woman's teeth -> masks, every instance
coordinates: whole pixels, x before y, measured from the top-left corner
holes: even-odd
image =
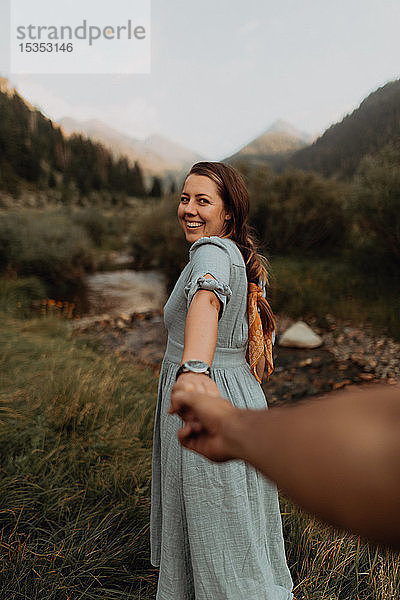
[[[195,228],[199,227],[203,225],[203,223],[193,222],[187,222],[186,220],[186,223],[187,227],[191,228]]]

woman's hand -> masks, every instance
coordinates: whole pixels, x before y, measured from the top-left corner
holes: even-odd
[[[185,373],[180,376],[172,389],[171,398],[170,414],[176,413],[185,421],[185,425],[178,433],[178,438],[182,445],[207,457],[212,460],[220,462],[235,458],[234,452],[224,435],[229,419],[237,413],[238,409],[234,408],[230,402],[222,397],[216,384],[209,377],[202,374]]]

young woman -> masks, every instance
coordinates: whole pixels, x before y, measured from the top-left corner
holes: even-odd
[[[168,332],[168,343],[161,371],[154,434],[151,527],[151,563],[160,568],[157,600],[291,600],[292,583],[286,562],[277,492],[274,485],[241,460],[215,465],[203,457],[183,450],[176,437],[182,421],[177,415],[168,415],[171,389],[178,376],[188,382],[210,377],[216,382],[222,394],[235,406],[243,408],[265,408],[265,399],[259,382],[265,361],[271,370],[272,333],[274,328],[273,316],[258,284],[268,279],[248,230],[249,198],[243,179],[233,168],[222,163],[201,162],[194,165],[185,180],[178,209],[178,218],[190,247],[189,262],[183,270],[164,309],[165,324]]]

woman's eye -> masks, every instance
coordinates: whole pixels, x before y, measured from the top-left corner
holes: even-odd
[[[188,198],[184,197],[180,197],[182,198],[180,199],[181,203],[186,203],[188,202]]]
[[[200,198],[199,201],[202,204],[207,204],[209,203],[208,199],[204,198]]]

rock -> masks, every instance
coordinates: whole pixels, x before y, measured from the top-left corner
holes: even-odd
[[[366,373],[360,373],[359,376],[363,381],[372,381],[374,378],[375,380],[375,375],[373,373],[369,373],[365,372]]]
[[[279,345],[284,347],[305,348],[309,349],[316,348],[322,345],[323,342],[320,336],[314,333],[312,329],[305,323],[301,321],[298,321],[283,333],[278,342]]]
[[[308,366],[312,364],[313,360],[312,358],[306,358],[306,359],[301,361],[298,363],[298,367],[302,368]]]
[[[344,387],[352,384],[352,381],[347,379],[347,380],[342,381],[335,383],[334,382],[333,389],[336,390],[340,389]]]
[[[131,321],[131,315],[130,315],[126,313],[121,313],[119,316],[120,319],[126,323],[130,323]]]

